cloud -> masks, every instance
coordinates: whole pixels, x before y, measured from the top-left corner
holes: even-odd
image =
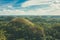
[[[31,10],[26,11],[22,10],[8,10],[4,9],[3,11],[0,11],[0,15],[60,15],[60,10],[56,10],[50,11],[53,9],[48,10],[50,9],[47,9],[43,10],[43,9]]]
[[[60,15],[60,4],[59,0],[52,0],[54,1],[50,0],[31,0],[22,2],[22,5],[21,2],[15,0],[12,4],[11,2],[10,5],[8,4],[1,6],[0,7],[0,15]]]
[[[5,15],[3,14],[7,15],[11,15],[12,14],[13,15],[22,13],[21,14],[25,13],[23,12],[25,11],[17,10],[8,10],[4,9],[6,10],[0,11],[0,15]]]
[[[26,6],[36,5],[45,4],[49,4],[51,0],[28,0],[30,1],[26,1],[26,2],[22,4],[22,7],[28,7]]]

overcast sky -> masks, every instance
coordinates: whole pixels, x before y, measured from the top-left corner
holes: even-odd
[[[60,15],[60,0],[0,0],[0,15]]]

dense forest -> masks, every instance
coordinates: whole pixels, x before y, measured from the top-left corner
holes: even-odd
[[[0,40],[60,40],[60,16],[0,16]]]

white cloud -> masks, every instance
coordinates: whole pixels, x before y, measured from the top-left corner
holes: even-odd
[[[26,7],[32,5],[36,5],[45,4],[50,3],[51,0],[30,0],[22,4],[22,7]]]
[[[60,10],[54,10],[56,11],[52,11],[48,12],[50,16],[51,15],[60,15]]]
[[[0,11],[0,15],[14,15],[25,14],[25,12],[20,10],[5,10],[5,9],[2,11]]]
[[[30,0],[26,2],[21,5],[22,8],[23,6],[23,10],[22,9],[18,9],[10,10],[13,9],[13,6],[11,5],[7,5],[7,7],[3,8],[2,9],[4,10],[0,11],[0,15],[60,15],[60,4],[59,0],[52,0],[54,1],[50,0]],[[25,11],[24,7],[25,8],[26,7],[28,7],[32,5],[41,5],[42,4],[47,4],[51,5],[47,8],[43,9],[39,8],[35,10],[34,9],[32,10],[28,9],[30,10]],[[11,9],[7,9],[10,8],[11,8]],[[28,8],[26,8],[26,9],[27,9]]]
[[[9,8],[13,8],[13,6],[11,5],[6,6]]]
[[[35,10],[30,10],[26,11],[22,10],[6,10],[0,11],[0,15],[60,15],[60,10],[56,10],[50,11],[51,9],[50,10],[48,9],[45,10],[39,9]]]
[[[53,10],[55,8],[59,9],[60,7],[60,0],[30,0],[26,2],[21,5],[23,7],[27,7],[33,5],[40,5],[43,4],[41,5],[45,4],[49,4],[51,8],[52,6]]]

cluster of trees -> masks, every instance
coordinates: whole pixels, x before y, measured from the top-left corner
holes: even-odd
[[[0,16],[0,40],[60,40],[60,17],[58,16],[59,17],[55,16]]]

